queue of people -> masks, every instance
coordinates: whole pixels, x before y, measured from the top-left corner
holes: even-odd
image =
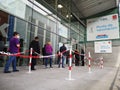
[[[60,54],[58,55],[58,68],[60,68],[60,63],[62,65],[62,68],[65,68],[65,65],[64,65],[65,63],[69,65],[69,57],[71,56],[69,54],[70,54],[70,51],[69,50],[68,51],[66,47],[65,44],[64,44],[60,47],[59,51],[57,52],[57,54]],[[80,53],[77,49],[74,52],[72,52],[72,56],[75,56],[72,58],[72,62],[75,63],[75,66],[84,66],[85,64],[84,64],[85,62],[84,62],[84,54],[85,54],[84,51],[82,48]],[[66,62],[63,62],[66,61]],[[61,53],[63,53],[61,54]],[[62,55],[62,56],[61,56]]]
[[[53,61],[52,56],[53,52],[53,48],[51,44],[51,42],[47,42],[42,49],[42,52],[43,56],[48,56],[50,57],[43,58],[43,65],[45,65],[45,68],[48,68],[48,60],[49,60],[50,65],[49,67],[52,68],[53,68],[52,63]],[[58,55],[58,67],[59,69],[61,64],[63,69],[64,67],[65,69],[65,64],[68,63],[69,59],[68,61],[69,55],[69,49],[67,52],[67,49],[64,43],[59,49],[59,54],[62,53],[60,54],[62,55]],[[19,39],[20,37],[18,32],[14,32],[13,35],[12,39],[11,37],[9,44],[10,42],[9,47],[9,52],[13,54],[17,53],[21,50],[19,50],[20,48],[20,44]],[[36,36],[30,43],[29,49],[32,48],[33,50],[32,56],[36,56],[40,54],[41,53],[40,50],[39,37]],[[5,65],[4,72],[5,73],[9,73],[12,71],[9,71],[10,64],[12,64],[13,70],[13,72],[17,72],[19,71],[16,67],[16,56],[9,56],[9,57]],[[81,58],[81,64],[83,67],[84,65],[84,55],[83,55],[80,57],[80,56],[78,50],[75,50],[75,52],[71,54],[74,55],[75,55],[75,65],[78,66],[80,65],[80,59]],[[36,64],[36,58],[32,58],[31,69],[32,70],[36,70],[35,66]],[[84,53],[84,51],[82,48],[81,50],[81,54],[85,54]]]

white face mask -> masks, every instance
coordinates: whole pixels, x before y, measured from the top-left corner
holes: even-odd
[[[17,38],[19,39],[20,37],[18,34]]]

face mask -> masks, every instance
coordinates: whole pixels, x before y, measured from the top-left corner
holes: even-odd
[[[19,39],[20,37],[18,34],[17,38]]]

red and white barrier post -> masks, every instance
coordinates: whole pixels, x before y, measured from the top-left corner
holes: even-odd
[[[100,60],[100,68],[103,69],[103,57],[101,57]]]
[[[88,65],[89,73],[91,73],[91,56],[89,51],[88,53]]]
[[[72,53],[70,48],[70,52],[69,65],[69,78],[67,79],[71,80],[71,76],[72,64]]]
[[[34,49],[30,48],[30,55],[29,66],[29,72],[27,73],[31,73],[31,69],[32,61],[32,52],[33,50]]]
[[[69,60],[69,75],[68,80],[74,80],[71,78],[72,70],[72,46],[70,46],[70,50],[69,55],[70,55]]]

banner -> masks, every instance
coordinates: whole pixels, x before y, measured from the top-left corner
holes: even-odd
[[[112,53],[112,42],[110,41],[101,41],[99,42],[94,42],[95,52],[96,53]]]
[[[118,14],[113,14],[111,15],[105,16],[96,18],[90,19],[87,20],[87,41],[101,40],[114,39],[118,39],[119,37],[119,27],[118,18]]]

